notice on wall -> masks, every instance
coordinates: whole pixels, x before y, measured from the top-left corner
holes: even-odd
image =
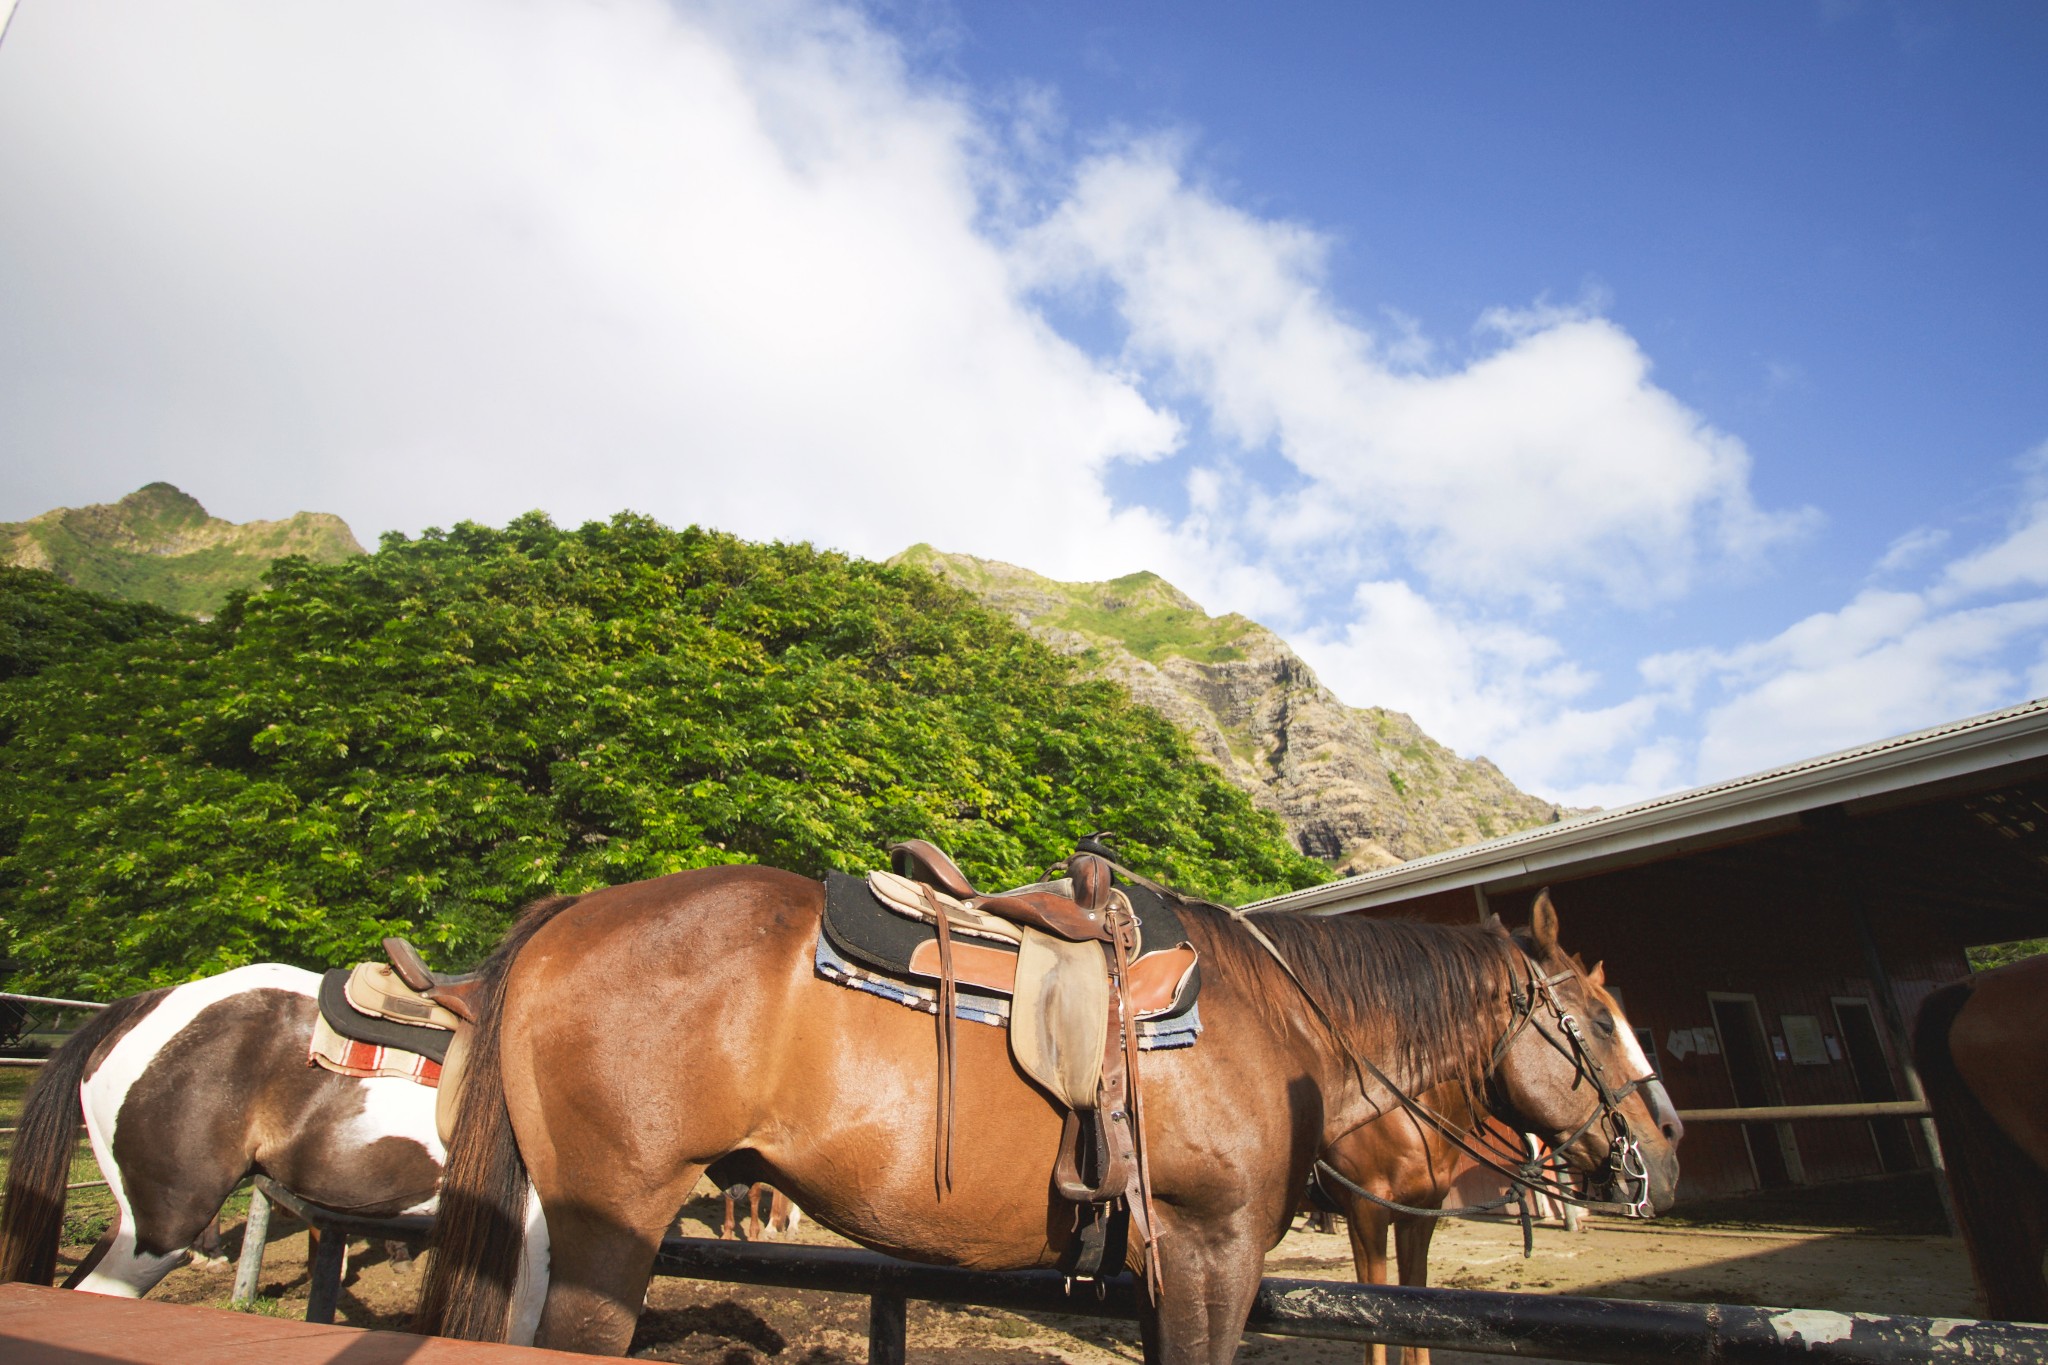
[[[1695,1050],[1692,1029],[1673,1029],[1666,1038],[1665,1051],[1676,1060],[1682,1061]]]
[[[1796,1065],[1828,1065],[1831,1059],[1825,1043],[1820,1018],[1810,1015],[1785,1015],[1780,1018],[1792,1063]]]
[[[1696,1028],[1691,1031],[1695,1050],[1703,1055],[1720,1055],[1721,1049],[1717,1032],[1711,1027]]]

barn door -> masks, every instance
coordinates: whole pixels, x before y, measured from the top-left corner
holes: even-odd
[[[1712,994],[1709,998],[1725,1064],[1738,1106],[1757,1107],[1778,1104],[1778,1093],[1770,1073],[1770,1056],[1754,996]],[[1785,1188],[1795,1183],[1795,1153],[1787,1151],[1790,1125],[1759,1122],[1742,1124],[1759,1189]]]
[[[1866,1102],[1892,1102],[1899,1098],[1868,999],[1837,997],[1832,1000],[1845,1051],[1857,1084],[1859,1099]],[[1904,1119],[1874,1119],[1868,1122],[1883,1172],[1891,1173],[1909,1171],[1916,1167]]]

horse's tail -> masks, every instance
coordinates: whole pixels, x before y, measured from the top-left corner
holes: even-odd
[[[1998,1126],[1962,1078],[1950,1052],[1950,1027],[1972,996],[1972,984],[1966,980],[1940,987],[1923,1002],[1914,1027],[1914,1057],[1942,1147],[1947,1175],[1975,1275],[1993,1318],[2048,1322],[2048,1285],[2043,1278],[2040,1218],[2048,1196],[2048,1179]]]
[[[121,999],[100,1011],[64,1043],[45,1063],[29,1092],[14,1137],[0,1216],[0,1281],[49,1285],[53,1278],[71,1168],[83,1115],[81,1086],[87,1067],[101,1043],[168,994],[165,988]]]
[[[484,983],[463,1074],[462,1089],[443,1174],[432,1248],[412,1330],[420,1334],[484,1341],[504,1341],[522,1249],[529,1183],[506,1105],[500,1058],[502,1004],[511,962],[533,934],[578,898],[557,896],[531,905],[482,967]]]

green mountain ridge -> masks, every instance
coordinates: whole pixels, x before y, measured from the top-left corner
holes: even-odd
[[[1142,572],[1099,583],[1062,583],[1010,564],[945,552],[920,543],[890,561],[922,567],[957,584],[1095,673],[1122,683],[1141,701],[1174,720],[1233,782],[1282,818],[1299,848],[1350,874],[1547,823],[1571,812],[1518,789],[1489,759],[1461,757],[1396,710],[1345,707],[1278,635],[1240,614],[1214,616],[1156,573]]]
[[[344,521],[330,513],[300,512],[282,520],[235,523],[211,516],[197,500],[169,483],[155,481],[111,504],[55,509],[24,522],[0,523],[0,564],[48,571],[69,585],[129,601],[144,602],[188,615],[212,615],[233,592],[256,587],[275,559],[295,555],[328,565],[365,553]]]

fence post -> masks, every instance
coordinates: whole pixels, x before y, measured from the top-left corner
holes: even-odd
[[[231,1301],[235,1305],[247,1305],[256,1298],[268,1234],[271,1209],[271,1202],[259,1186],[252,1186],[251,1200],[243,1231],[243,1239]]]
[[[904,1365],[907,1339],[906,1300],[902,1295],[876,1294],[870,1298],[869,1365]]]
[[[310,1254],[309,1277],[309,1297],[305,1320],[310,1323],[331,1324],[334,1320],[344,1266],[348,1236],[342,1229],[309,1224]]]

